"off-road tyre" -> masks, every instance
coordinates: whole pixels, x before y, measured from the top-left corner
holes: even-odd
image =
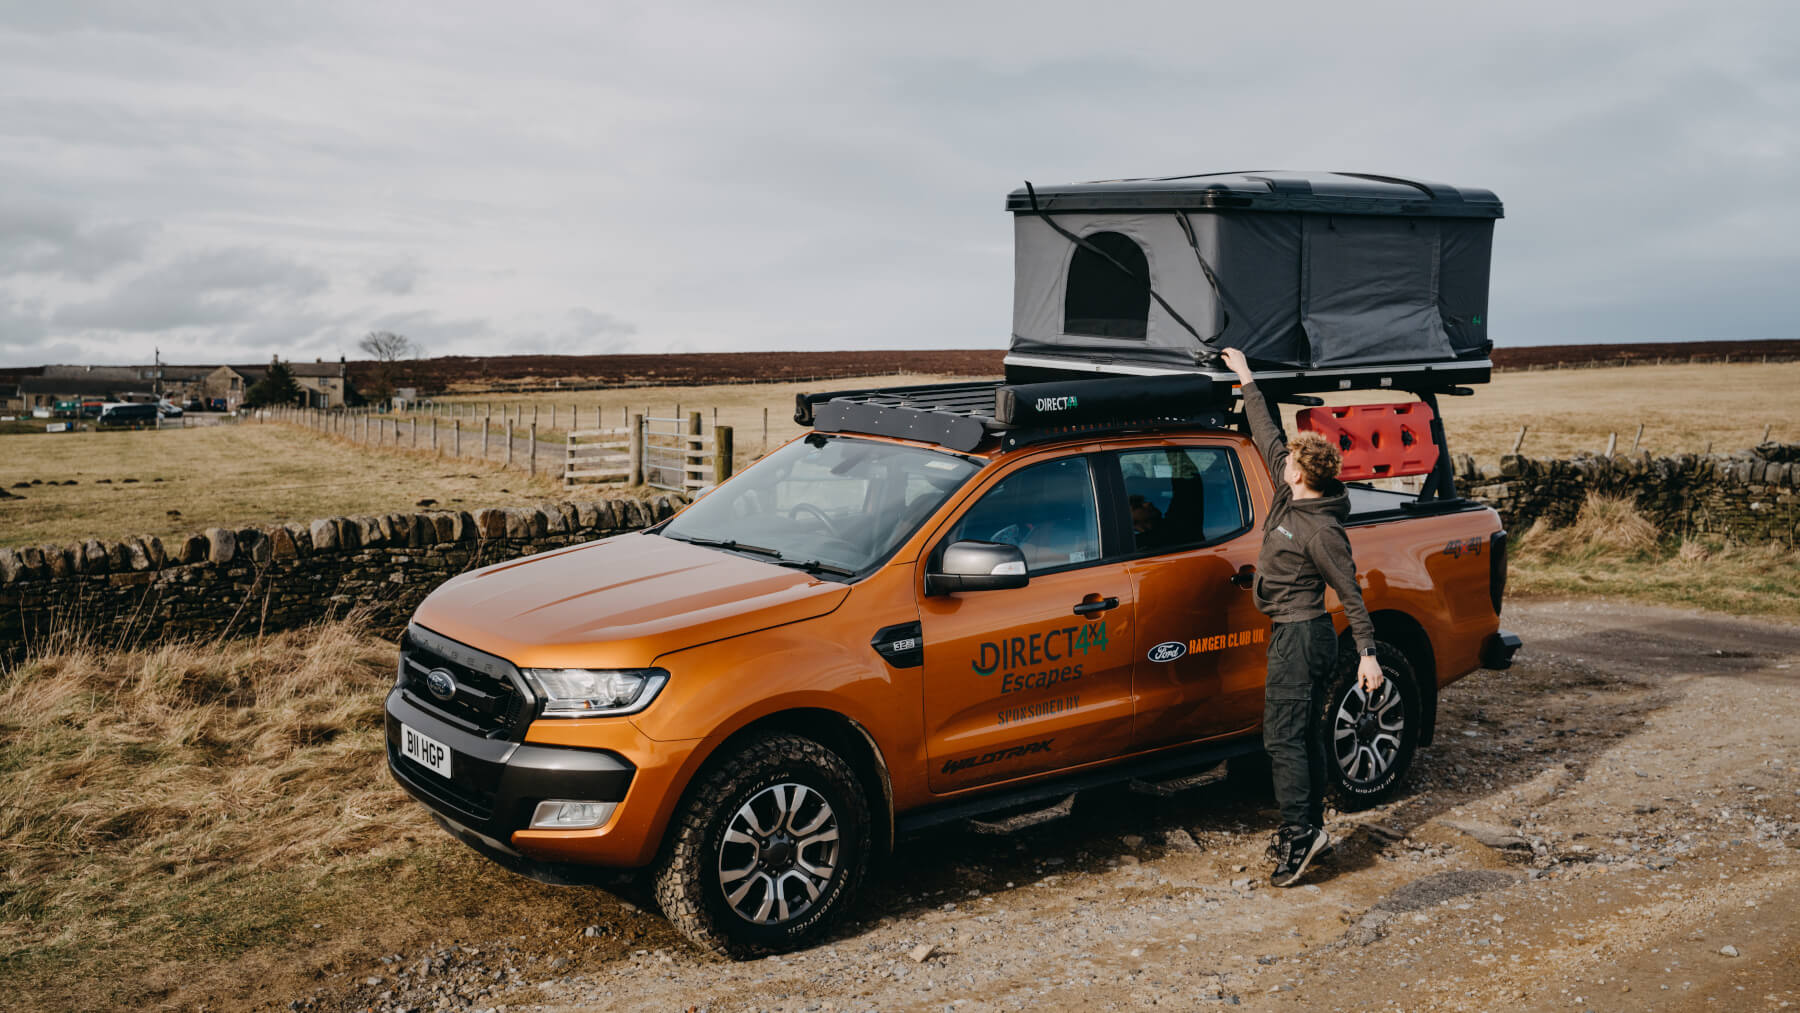
[[[687,793],[672,820],[663,852],[652,873],[656,901],[673,926],[698,946],[728,959],[745,959],[802,948],[817,939],[850,907],[868,866],[870,851],[870,817],[865,792],[847,762],[823,745],[795,734],[772,734],[751,741],[710,767]],[[779,843],[749,845],[726,840],[743,810],[754,801],[767,821],[771,798],[793,795],[790,789],[772,794],[771,789],[796,785],[816,794],[828,807],[839,836],[831,876],[815,900],[786,920],[763,925],[752,920],[754,913],[741,915],[728,898],[722,859],[733,854],[751,854],[753,866],[779,850]],[[816,818],[818,809],[795,810],[794,818]],[[759,898],[747,895],[739,903],[755,906]],[[743,836],[745,825],[738,823],[737,836]],[[751,890],[768,890],[767,882]]]
[[[1387,801],[1399,793],[1413,760],[1423,728],[1422,696],[1411,665],[1403,653],[1390,643],[1377,641],[1377,656],[1387,681],[1386,693],[1399,694],[1395,701],[1378,691],[1375,709],[1365,717],[1364,698],[1357,686],[1358,653],[1350,643],[1340,649],[1337,675],[1331,683],[1319,717],[1318,733],[1324,750],[1329,794],[1340,811],[1358,811]],[[1356,744],[1337,738],[1348,727]],[[1401,727],[1392,729],[1397,718]]]

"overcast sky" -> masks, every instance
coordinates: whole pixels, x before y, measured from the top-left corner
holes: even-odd
[[[0,365],[71,362],[204,361],[356,356],[356,340],[371,329],[402,331],[436,354],[881,348],[1005,347],[1011,326],[1011,225],[1002,198],[1025,178],[1040,182],[1260,168],[1350,169],[1492,188],[1507,204],[1496,234],[1490,330],[1498,343],[1800,337],[1800,16],[1792,3],[1185,3],[874,4],[429,2],[0,0]]]

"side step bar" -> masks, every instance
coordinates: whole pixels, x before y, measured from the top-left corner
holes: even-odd
[[[1226,743],[1205,746],[1173,754],[1163,753],[1102,768],[1062,775],[1021,787],[994,791],[979,797],[936,804],[897,815],[896,835],[910,834],[935,827],[1036,805],[1036,809],[995,820],[989,825],[997,827],[1061,807],[1061,802],[1079,791],[1099,787],[1137,782],[1160,785],[1193,779],[1193,784],[1169,788],[1169,794],[1205,784],[1208,776],[1224,776],[1213,769],[1232,758],[1262,750],[1260,737],[1248,735]],[[1061,813],[1044,816],[1038,823],[1057,818]],[[985,832],[1012,832],[1007,830],[986,830]]]

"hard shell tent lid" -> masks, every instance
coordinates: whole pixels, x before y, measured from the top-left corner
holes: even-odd
[[[1010,365],[1139,373],[1215,368],[1219,348],[1241,347],[1259,369],[1352,367],[1485,359],[1492,347],[1487,334],[1487,294],[1493,220],[1504,215],[1500,200],[1488,190],[1366,174],[1269,171],[1121,180],[1022,188],[1008,195],[1007,208],[1015,214],[1015,300]]]

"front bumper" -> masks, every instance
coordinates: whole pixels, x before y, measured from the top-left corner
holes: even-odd
[[[1513,657],[1523,644],[1517,635],[1504,630],[1498,630],[1484,641],[1481,651],[1481,666],[1486,669],[1504,670],[1510,667]]]
[[[401,787],[448,822],[513,854],[513,833],[526,830],[537,803],[552,799],[623,803],[638,769],[619,754],[607,750],[531,744],[492,739],[467,731],[417,704],[404,689],[397,688],[389,693],[386,704],[387,755],[390,771]],[[400,727],[403,723],[446,745],[452,752],[452,777],[447,779],[400,754]]]

